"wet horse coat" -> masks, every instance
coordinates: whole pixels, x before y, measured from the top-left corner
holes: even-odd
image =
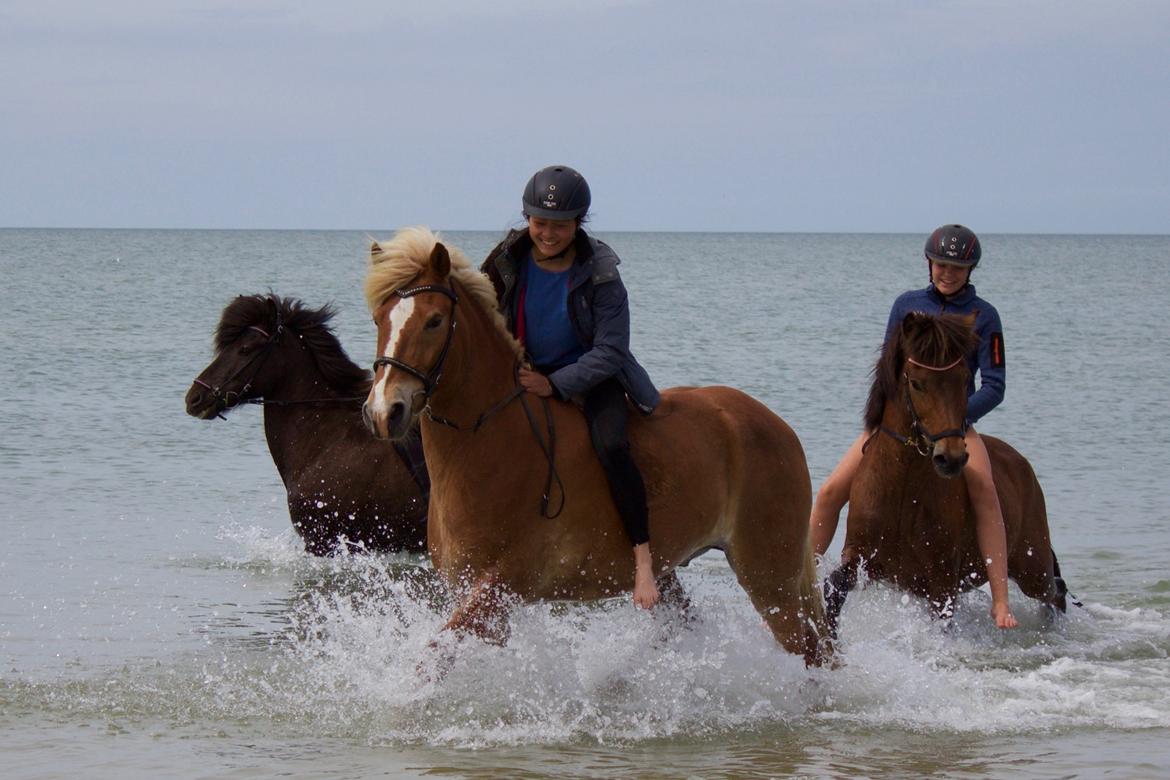
[[[211,420],[242,403],[263,403],[265,433],[270,453],[285,486],[290,517],[308,552],[321,555],[337,551],[341,538],[372,551],[422,550],[425,546],[427,502],[425,468],[415,473],[394,446],[370,437],[362,422],[360,406],[370,386],[370,374],[350,361],[328,325],[334,313],[328,306],[313,310],[295,299],[255,295],[237,297],[224,309],[215,336],[216,355],[191,386],[185,399],[188,415]]]
[[[887,581],[928,600],[937,616],[950,614],[959,593],[986,583],[987,574],[976,536],[975,518],[961,470],[967,459],[964,439],[968,372],[965,357],[978,344],[969,318],[910,314],[887,344],[877,363],[867,408],[867,429],[872,431],[851,489],[842,564],[826,583],[829,619],[835,632],[837,616],[863,562],[869,577]],[[1028,461],[1008,444],[992,436],[982,436],[989,454],[1005,525],[1008,575],[1025,594],[1064,612],[1066,591],[1051,546],[1043,492]]]
[[[507,638],[506,605],[509,599],[600,599],[632,589],[633,557],[579,409],[566,402],[543,403],[517,389],[515,372],[521,353],[498,313],[491,284],[456,251],[450,252],[429,230],[412,228],[373,246],[366,295],[378,327],[377,370],[365,411],[369,427],[380,437],[400,436],[420,414],[424,445],[433,482],[427,541],[436,569],[467,593],[447,627],[501,642]],[[803,451],[793,431],[763,404],[730,387],[669,389],[652,417],[631,417],[630,444],[646,480],[656,573],[662,575],[711,548],[723,549],[737,578],[779,644],[817,664],[827,648],[822,605],[806,528],[812,493]],[[546,508],[541,501],[549,484],[553,493]],[[558,518],[546,518],[563,501]],[[550,471],[549,448],[556,454]]]

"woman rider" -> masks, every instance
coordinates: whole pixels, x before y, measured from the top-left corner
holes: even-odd
[[[930,276],[930,285],[924,289],[907,291],[896,299],[890,313],[886,331],[886,341],[890,339],[906,315],[911,312],[961,314],[976,313],[976,330],[980,339],[977,355],[971,357],[967,421],[969,425],[965,438],[969,459],[963,471],[976,516],[976,529],[979,546],[986,563],[992,598],[991,613],[999,628],[1012,628],[1018,625],[1008,606],[1006,539],[1003,519],[986,448],[973,424],[1002,401],[1005,387],[1004,341],[999,316],[994,306],[978,296],[969,276],[981,258],[981,246],[975,234],[963,225],[945,225],[935,230],[926,241],[925,250]],[[815,552],[820,556],[826,552],[836,531],[841,509],[848,500],[852,483],[861,461],[864,443],[872,433],[867,431],[857,438],[818,491],[810,519],[810,533]],[[980,373],[980,388],[975,390],[974,375]]]
[[[643,479],[630,453],[627,432],[629,410],[627,396],[642,413],[650,415],[659,403],[659,392],[629,350],[630,322],[627,292],[618,274],[619,257],[609,246],[588,235],[582,227],[592,200],[587,182],[577,171],[566,166],[549,166],[532,175],[521,197],[527,228],[513,230],[492,250],[480,269],[492,280],[511,331],[527,350],[534,368],[520,368],[520,382],[530,394],[573,401],[584,409],[593,444],[609,483],[611,494],[634,549],[635,567],[634,603],[648,609],[659,600],[649,544],[647,499]]]

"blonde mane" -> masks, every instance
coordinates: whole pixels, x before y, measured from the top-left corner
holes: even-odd
[[[399,230],[390,241],[372,241],[365,287],[366,301],[371,314],[397,290],[407,285],[426,268],[435,245],[441,241],[441,236],[424,227],[410,227]],[[462,251],[449,243],[443,242],[451,261],[451,274],[489,316],[495,326],[505,338],[520,359],[524,349],[508,330],[504,317],[499,311],[494,286],[486,276],[473,267]]]

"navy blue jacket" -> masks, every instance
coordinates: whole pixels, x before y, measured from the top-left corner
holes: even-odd
[[[653,412],[660,400],[659,392],[629,349],[630,323],[628,296],[617,269],[620,259],[608,245],[579,230],[574,240],[575,258],[569,272],[568,309],[573,330],[586,352],[576,362],[553,371],[548,377],[558,395],[567,398],[583,394],[607,379],[616,377],[631,400],[644,413]],[[510,329],[515,334],[521,273],[533,244],[526,230],[513,230],[488,256],[480,268],[494,283],[501,310],[505,315]]]
[[[950,299],[944,297],[931,285],[924,289],[907,291],[895,300],[889,316],[885,336],[887,343],[908,313],[915,312],[930,314],[977,314],[975,327],[980,339],[977,353],[967,360],[970,371],[967,420],[973,424],[1003,401],[1006,382],[1006,369],[1002,325],[996,308],[977,295],[973,285],[968,284]],[[980,374],[980,387],[976,392],[974,379],[976,372]]]

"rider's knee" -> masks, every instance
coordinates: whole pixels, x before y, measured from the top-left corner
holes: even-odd
[[[842,480],[838,479],[832,475],[822,483],[817,492],[816,499],[817,505],[827,508],[835,508],[838,512],[848,500],[850,486]]]

